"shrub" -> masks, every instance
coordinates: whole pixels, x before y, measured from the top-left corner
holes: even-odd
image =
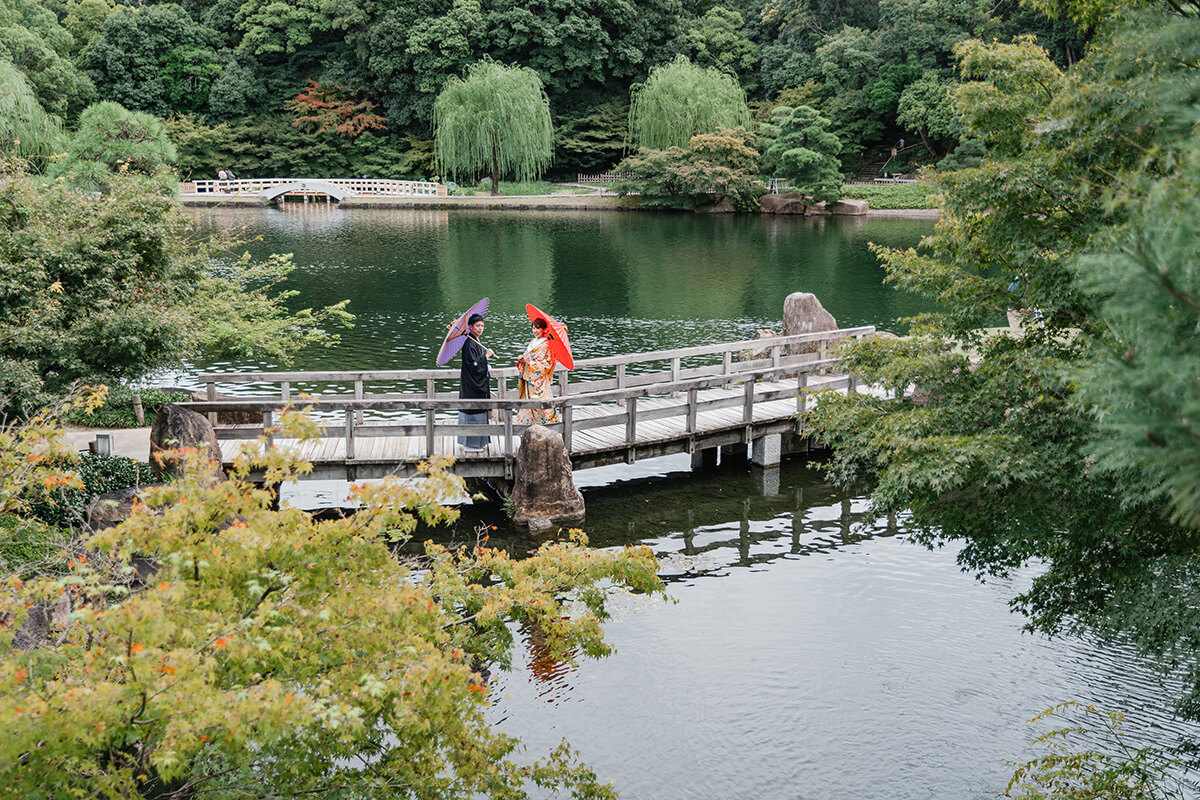
[[[931,209],[939,207],[935,196],[926,185],[916,184],[850,185],[842,186],[842,197],[846,199],[862,199],[868,201],[872,209]]]
[[[78,463],[61,465],[65,469],[73,468],[82,482],[83,488],[64,487],[54,490],[48,498],[31,503],[31,512],[38,519],[48,524],[71,527],[82,521],[84,508],[97,496],[146,482],[151,473],[150,464],[125,457],[87,453],[82,455]]]
[[[134,413],[131,390],[126,387],[118,386],[110,389],[105,405],[93,411],[89,412],[82,408],[73,409],[66,417],[67,424],[84,427],[123,428],[140,427]],[[184,392],[174,392],[151,388],[140,390],[146,425],[152,425],[157,412],[165,404],[190,400],[190,395]]]

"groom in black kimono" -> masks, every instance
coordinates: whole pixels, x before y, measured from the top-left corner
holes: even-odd
[[[480,338],[484,329],[484,317],[479,314],[473,314],[468,320],[468,331],[466,340],[461,351],[460,392],[458,397],[470,399],[486,399],[490,397],[490,380],[488,364],[488,358],[494,356],[494,351],[481,345]],[[459,410],[458,424],[484,425],[488,423],[487,409],[481,410]],[[486,448],[490,440],[490,436],[459,436],[458,441],[467,452],[477,452]]]

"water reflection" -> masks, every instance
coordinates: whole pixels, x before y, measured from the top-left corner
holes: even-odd
[[[528,338],[524,304],[535,303],[569,321],[577,355],[594,356],[723,341],[752,335],[760,327],[779,328],[783,297],[796,290],[815,292],[843,326],[870,324],[895,329],[900,318],[928,309],[922,300],[882,285],[883,272],[867,245],[872,241],[894,246],[911,246],[932,229],[929,221],[884,219],[839,221],[674,214],[396,210],[339,210],[336,206],[289,204],[286,209],[204,209],[193,212],[200,232],[241,231],[252,254],[292,253],[297,268],[289,280],[297,308],[331,304],[347,298],[358,322],[332,351],[315,348],[303,353],[295,366],[302,369],[346,368],[395,369],[429,367],[446,322],[483,295],[492,298],[487,337],[502,364],[516,359]],[[251,362],[203,367],[259,369],[275,365]]]
[[[932,552],[909,543],[903,518],[873,517],[865,498],[837,491],[802,461],[782,468],[780,494],[764,497],[746,469],[650,477],[587,488],[587,527],[593,543],[608,547],[642,542],[659,554],[674,604],[638,597],[617,597],[606,635],[618,652],[608,659],[567,668],[548,663],[528,635],[513,673],[498,675],[492,717],[501,730],[526,738],[532,755],[544,752],[565,737],[628,798],[845,797],[915,800],[933,795],[984,800],[1001,790],[1011,771],[1006,762],[1036,756],[1025,720],[1054,703],[1074,698],[1128,714],[1131,743],[1168,745],[1198,731],[1174,719],[1161,700],[1174,689],[1127,649],[1069,637],[1052,640],[1022,632],[1022,619],[1009,612],[1007,601],[1029,583],[1033,571],[984,585],[957,569],[954,547]],[[531,548],[535,541],[510,534],[510,546]]]

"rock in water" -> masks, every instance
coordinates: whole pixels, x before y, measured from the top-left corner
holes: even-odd
[[[196,449],[204,451],[213,463],[213,476],[222,481],[225,476],[220,464],[221,453],[215,431],[205,416],[173,404],[165,404],[158,413],[150,435],[150,463],[155,474],[161,476],[168,475],[179,476],[182,472],[182,465],[177,458],[168,455],[166,451],[181,449],[187,450]]]
[[[533,425],[523,433],[516,461],[515,482],[511,496],[514,506],[513,520],[518,524],[528,525],[533,518],[538,517],[558,525],[583,518],[585,507],[582,495],[573,483],[571,463],[561,436],[541,425]]]
[[[782,336],[788,336],[825,331],[837,330],[838,326],[836,320],[822,305],[814,294],[803,292],[796,292],[787,296],[784,303]],[[787,350],[789,355],[818,352],[819,348],[817,342],[788,345]]]

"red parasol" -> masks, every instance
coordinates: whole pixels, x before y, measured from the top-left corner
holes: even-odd
[[[468,330],[468,320],[472,315],[485,313],[488,307],[489,300],[486,296],[475,304],[449,325],[447,333],[436,358],[436,366],[443,366],[461,350],[466,341]]]
[[[531,304],[527,304],[526,310],[531,322],[540,318],[546,321],[551,332],[549,339],[549,347],[557,362],[569,370],[574,368],[574,360],[571,352],[567,326]]]

